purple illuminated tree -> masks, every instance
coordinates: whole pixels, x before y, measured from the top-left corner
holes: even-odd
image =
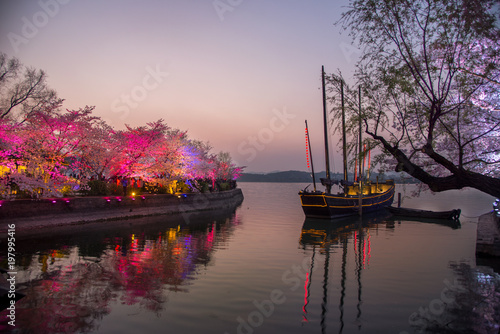
[[[339,22],[359,44],[363,52],[357,66],[356,77],[358,81],[355,86],[361,85],[363,113],[359,116],[358,89],[346,87],[347,103],[352,115],[351,126],[361,117],[364,124],[364,131],[371,140],[370,145],[382,148],[398,171],[404,171],[426,184],[434,191],[441,191],[471,187],[500,198],[500,82],[500,32],[497,12],[499,8],[497,0],[419,0],[415,1],[395,0],[374,1],[370,0],[351,0],[349,7]],[[333,94],[332,99],[337,111],[340,104],[338,94],[343,75],[332,75],[329,80]]]

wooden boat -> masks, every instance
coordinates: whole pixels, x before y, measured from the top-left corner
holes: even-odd
[[[456,209],[448,211],[432,211],[415,209],[407,208],[401,208],[389,206],[385,208],[394,215],[397,216],[402,216],[420,218],[438,219],[453,220],[458,220],[461,213],[461,209]]]
[[[356,183],[352,186],[347,186],[346,193],[342,192],[335,195],[324,192],[312,192],[302,191],[299,193],[303,210],[306,216],[312,218],[337,218],[354,215],[358,215],[360,210],[359,205],[359,188]],[[376,184],[363,185],[362,203],[361,207],[362,213],[369,213],[377,211],[391,205],[393,201],[395,188],[394,182],[390,180],[384,183]]]
[[[359,165],[359,182],[349,182],[347,175],[347,158],[344,105],[343,88],[342,89],[342,113],[343,145],[343,155],[344,177],[342,181],[335,181],[330,179],[328,140],[326,101],[324,68],[322,68],[323,110],[326,172],[326,179],[322,179],[321,182],[326,188],[324,192],[316,191],[316,182],[314,176],[314,170],[309,135],[306,120],[306,137],[308,152],[308,157],[312,171],[314,190],[309,192],[307,188],[299,192],[302,208],[306,217],[311,218],[324,218],[329,219],[342,217],[377,211],[391,205],[394,199],[395,185],[393,180],[379,183],[363,182],[361,163]],[[342,188],[340,192],[336,194],[331,194],[331,188],[335,183]],[[361,154],[361,132],[360,130],[359,147],[359,151]]]

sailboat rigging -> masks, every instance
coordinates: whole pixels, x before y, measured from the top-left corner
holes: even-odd
[[[324,192],[318,191],[314,185],[314,191],[308,191],[307,188],[299,192],[302,208],[306,217],[315,218],[335,218],[377,211],[392,204],[394,197],[395,186],[393,180],[388,180],[384,182],[378,182],[374,184],[369,181],[363,182],[361,175],[362,170],[361,165],[361,158],[359,162],[359,179],[352,182],[348,182],[347,165],[347,157],[345,125],[345,110],[344,105],[343,82],[341,86],[342,108],[342,127],[343,149],[343,170],[344,178],[340,181],[335,181],[330,178],[330,171],[328,145],[327,111],[326,102],[325,79],[324,66],[322,68],[323,115],[324,127],[325,157],[326,167],[326,178],[321,178],[321,184],[326,187]],[[331,194],[331,189],[333,184],[338,184],[343,190],[336,194]],[[308,157],[312,160],[310,145],[309,134],[306,120],[306,129],[308,148]],[[360,122],[359,143],[359,157],[361,157],[362,144],[361,143],[361,124]],[[360,119],[361,121],[361,96],[359,99]]]

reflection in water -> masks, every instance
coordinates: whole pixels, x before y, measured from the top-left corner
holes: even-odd
[[[327,221],[307,218],[303,225],[300,241],[301,246],[304,250],[312,248],[312,254],[311,269],[307,277],[308,280],[306,284],[304,312],[303,318],[307,320],[307,308],[312,280],[312,274],[314,262],[314,258],[316,254],[316,248],[320,248],[320,254],[324,254],[324,265],[322,287],[321,320],[320,321],[321,333],[327,333],[328,294],[330,266],[331,257],[336,255],[337,250],[341,250],[340,261],[340,273],[339,284],[340,290],[338,332],[342,333],[344,329],[344,311],[347,288],[348,273],[347,269],[348,263],[349,242],[352,241],[355,266],[355,276],[357,284],[357,291],[356,320],[359,329],[361,329],[362,303],[362,284],[361,279],[362,271],[369,262],[371,246],[370,244],[369,225],[375,223],[383,218],[377,218],[372,216],[357,221],[351,217],[341,220]],[[336,282],[332,283],[337,286]]]
[[[322,255],[324,259],[323,278],[321,283],[322,293],[319,325],[322,333],[344,332],[346,323],[345,314],[350,311],[350,319],[355,319],[356,330],[361,332],[363,324],[363,270],[369,270],[371,255],[371,232],[378,229],[382,222],[386,228],[393,228],[394,220],[383,218],[365,217],[356,221],[352,219],[330,221],[306,219],[303,225],[300,240],[301,249],[312,250],[311,268],[306,277],[304,305],[302,309],[304,321],[309,324],[313,315],[310,310],[315,301],[311,297],[311,288],[315,285],[312,279],[315,262],[319,261],[316,254]],[[445,281],[443,292],[409,317],[409,324],[417,333],[495,333],[499,332],[500,312],[495,307],[500,304],[500,275],[487,267],[472,268],[466,263],[449,263],[455,275],[455,282]],[[327,306],[332,304],[334,294],[338,292],[338,317],[327,313],[334,311]],[[460,225],[439,221],[423,221],[427,223],[438,223],[454,229],[460,228]],[[326,325],[336,325],[335,330]],[[330,286],[333,293],[329,291]]]
[[[393,227],[394,227],[395,222],[400,223],[404,221],[409,221],[422,223],[435,224],[445,226],[447,226],[453,229],[460,229],[461,227],[461,223],[459,219],[440,219],[426,218],[408,217],[404,217],[404,219],[400,217],[397,217],[393,216],[395,217],[390,217],[387,222],[388,226]]]
[[[169,292],[187,292],[200,269],[209,264],[213,252],[227,241],[239,219],[236,215],[225,215],[218,219],[196,224],[182,225],[182,221],[165,227],[165,223],[125,229],[107,230],[96,233],[91,232],[74,240],[69,240],[64,244],[52,244],[49,239],[43,244],[43,240],[37,240],[37,251],[32,253],[30,249],[19,249],[17,286],[28,295],[16,305],[16,328],[27,333],[63,333],[88,332],[97,330],[103,317],[111,312],[111,302],[118,302],[128,305],[134,305],[159,315],[168,300]],[[3,311],[0,320],[0,330],[10,328],[7,324],[9,320]],[[18,242],[20,246],[24,245],[28,247],[36,242]]]
[[[410,316],[410,322],[417,332],[434,333],[499,333],[500,313],[498,309],[500,302],[500,275],[487,267],[477,267],[472,269],[470,265],[463,263],[449,263],[456,276],[455,282],[445,282],[445,286],[439,297],[431,301],[427,307],[421,309]]]
[[[357,219],[327,224],[304,220],[297,202],[295,185],[246,183],[245,206],[237,210],[239,217],[230,214],[217,218],[210,212],[203,213],[198,225],[183,225],[183,216],[176,222],[149,219],[112,222],[52,229],[43,236],[36,230],[28,237],[28,231],[16,234],[17,283],[29,294],[16,304],[16,327],[19,333],[166,333],[258,333],[315,334],[322,333],[416,333],[421,330],[446,332],[458,327],[458,320],[496,319],[500,313],[490,301],[500,297],[498,286],[493,284],[494,275],[477,271],[474,253],[476,223],[466,219],[459,230],[441,225],[390,219],[374,222],[367,218],[360,223]],[[461,276],[449,267],[449,263],[470,263],[472,281],[482,282],[467,305],[462,292],[446,292],[442,301],[450,304],[440,309],[441,292]],[[466,191],[468,206],[448,197],[436,204],[452,203],[464,209],[464,215],[473,216],[485,211],[478,204],[478,195]],[[284,292],[268,318],[267,302],[275,291]],[[478,323],[469,332],[496,332],[491,325]],[[263,320],[261,326],[244,329],[238,319],[260,323],[259,313]],[[0,267],[4,265],[7,248],[0,237]],[[430,318],[417,318],[420,308],[434,310]],[[6,328],[6,318],[0,318],[0,331]],[[426,209],[446,210],[445,206]],[[460,308],[469,313],[461,317]],[[242,228],[234,227],[244,220]],[[489,201],[486,210],[492,210]]]

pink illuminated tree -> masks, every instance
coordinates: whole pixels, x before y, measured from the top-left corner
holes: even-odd
[[[170,128],[162,119],[135,127],[126,125],[124,130],[115,130],[100,118],[92,115],[94,107],[87,107],[76,110],[62,110],[63,101],[57,97],[54,91],[47,87],[45,72],[27,68],[23,73],[23,67],[15,57],[10,59],[4,54],[0,54],[0,198],[10,198],[18,190],[35,197],[60,196],[85,187],[89,179],[137,178],[161,186],[189,179],[231,179],[236,176],[235,169],[228,154],[214,155],[209,144],[189,139],[186,131]]]
[[[126,130],[114,132],[114,138],[115,142],[113,146],[115,147],[113,163],[111,171],[111,176],[136,177],[134,176],[146,177],[159,168],[159,161],[161,161],[161,157],[168,148],[166,144],[165,135],[169,128],[161,119],[155,122],[149,123],[145,126],[138,127],[134,128],[126,125]]]
[[[76,185],[76,180],[69,177],[69,173],[81,168],[79,157],[82,147],[89,140],[92,126],[99,119],[91,115],[93,108],[89,107],[82,109],[55,113],[53,109],[58,109],[61,105],[57,103],[53,105],[45,105],[43,109],[33,113],[23,124],[11,125],[15,130],[17,138],[16,145],[11,147],[17,168],[11,168],[10,178],[19,186],[20,190],[27,190],[35,194],[41,192],[41,196],[60,196]],[[12,160],[9,166],[12,167]]]

